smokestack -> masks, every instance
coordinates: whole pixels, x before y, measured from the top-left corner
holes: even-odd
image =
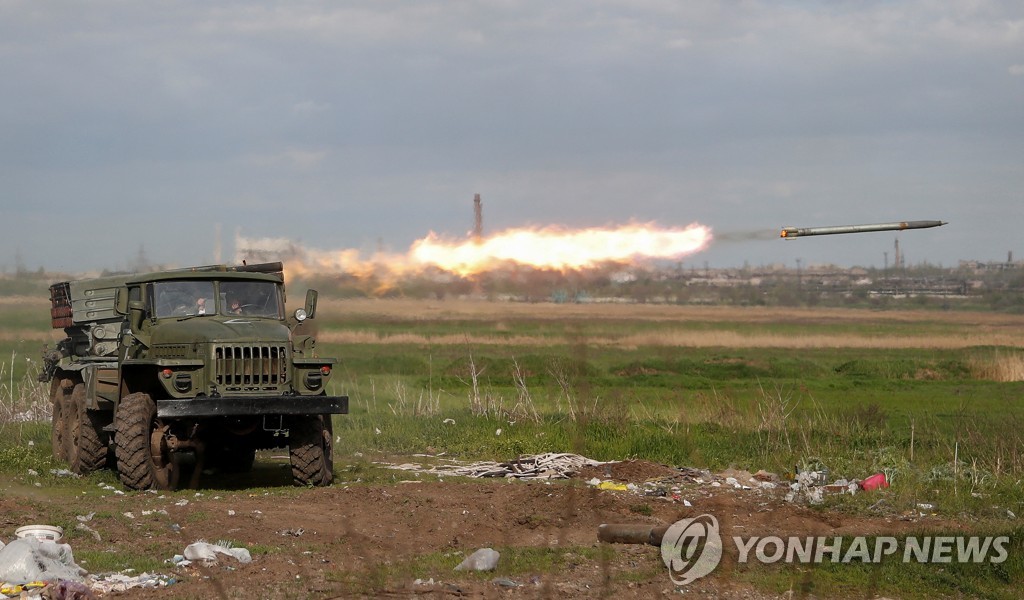
[[[474,199],[474,223],[473,238],[475,242],[479,243],[482,238],[482,206],[480,194],[475,194]]]
[[[215,226],[214,239],[215,237],[214,246],[214,257],[213,264],[221,264],[222,258],[222,232],[220,223],[216,223]]]

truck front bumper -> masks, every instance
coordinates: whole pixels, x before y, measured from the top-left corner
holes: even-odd
[[[278,396],[256,397],[210,397],[202,396],[189,399],[156,399],[157,416],[163,418],[253,416],[274,415],[348,414],[348,396]]]

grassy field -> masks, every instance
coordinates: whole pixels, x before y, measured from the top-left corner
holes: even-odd
[[[328,392],[350,395],[351,415],[336,420],[339,461],[361,453],[400,454],[438,452],[469,459],[508,459],[524,453],[568,451],[603,460],[639,458],[680,466],[790,473],[799,465],[824,463],[833,476],[859,479],[883,470],[894,483],[884,496],[895,515],[926,501],[950,519],[961,519],[981,531],[1020,532],[1014,515],[1024,516],[1024,349],[1024,317],[986,313],[690,307],[613,304],[593,305],[381,300],[322,301],[316,321],[320,354],[341,358]],[[16,423],[17,417],[44,396],[32,377],[38,372],[40,348],[60,338],[48,328],[48,302],[35,298],[2,298],[0,310],[0,470],[12,472],[42,459],[19,443],[30,437],[46,452],[47,428]],[[902,587],[898,566],[892,589],[902,592],[1001,596],[1022,573],[985,572],[958,589],[957,578],[918,582]],[[878,498],[863,495],[837,501],[841,510],[866,512]],[[834,569],[837,586],[861,576],[859,571]]]

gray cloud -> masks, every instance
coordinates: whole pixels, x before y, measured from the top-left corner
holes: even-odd
[[[382,241],[400,251],[431,230],[457,235],[470,229],[472,193],[483,193],[488,229],[550,223],[577,226],[655,220],[667,226],[700,221],[725,234],[797,226],[917,219],[947,219],[945,229],[903,235],[909,258],[951,264],[959,258],[997,258],[1018,247],[1020,226],[1014,220],[1024,182],[1024,8],[1013,2],[743,3],[609,2],[268,2],[140,4],[113,0],[86,4],[16,0],[0,4],[0,76],[6,85],[0,117],[0,269],[19,251],[30,267],[81,269],[123,266],[143,244],[152,260],[182,264],[212,261],[214,224],[254,236],[289,237],[322,248],[367,247]],[[876,234],[784,243],[775,239],[714,245],[694,260],[718,265],[796,260],[880,265],[893,237]],[[53,222],[74,223],[55,239]]]

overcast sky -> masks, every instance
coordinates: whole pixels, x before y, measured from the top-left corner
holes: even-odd
[[[782,225],[813,226],[924,219],[949,220],[947,227],[898,234],[907,259],[954,266],[958,259],[1005,260],[1008,250],[1024,260],[1024,2],[950,0],[828,2],[627,0],[282,2],[0,1],[0,270],[13,271],[18,259],[28,269],[83,270],[126,267],[143,250],[150,261],[183,266],[213,262],[217,227],[223,232],[223,259],[232,258],[233,236],[282,237],[319,249],[405,250],[429,231],[461,237],[473,227],[472,195],[483,197],[485,233],[527,225],[599,226],[637,221],[669,226],[708,224],[721,239],[685,262],[715,267],[785,263],[881,266],[897,234],[876,233],[791,240],[729,241],[736,233],[777,231]]]

